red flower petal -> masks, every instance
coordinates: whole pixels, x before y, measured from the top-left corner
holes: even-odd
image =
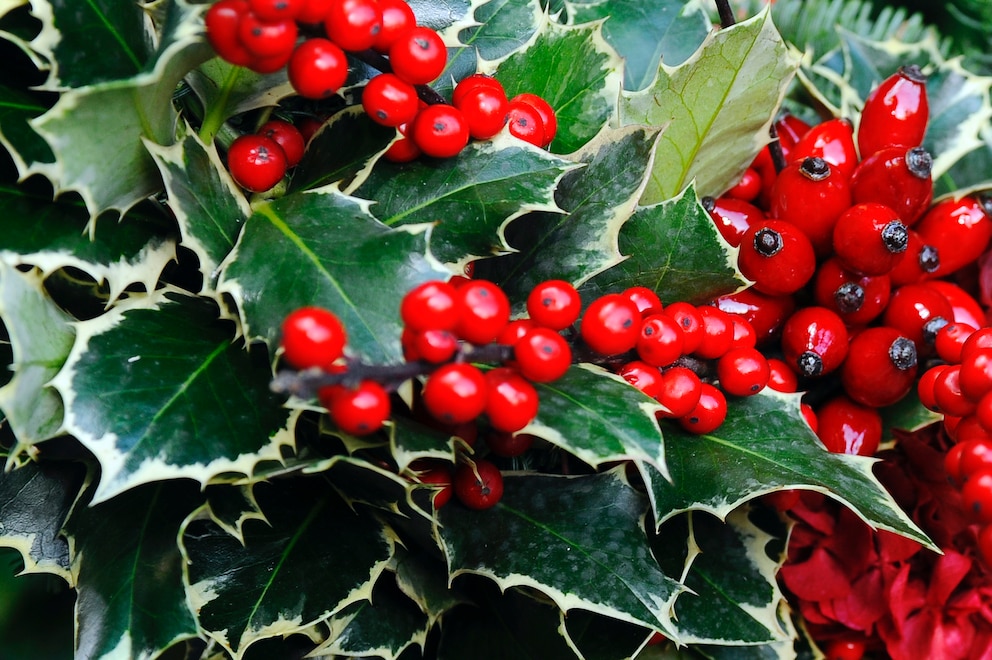
[[[809,558],[803,562],[784,565],[780,570],[780,574],[786,586],[799,598],[805,600],[821,601],[843,597],[851,590],[851,584],[843,568],[829,552],[821,547],[813,550]]]

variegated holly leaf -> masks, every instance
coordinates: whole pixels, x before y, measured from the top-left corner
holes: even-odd
[[[602,128],[616,117],[618,98],[622,83],[622,59],[602,37],[602,23],[574,26],[564,26],[549,21],[545,16],[536,37],[524,48],[516,51],[498,63],[494,75],[503,85],[509,98],[524,92],[537,94],[546,100],[556,112],[558,124],[557,134],[549,148],[553,153],[570,153],[576,151],[596,136]],[[493,73],[496,64],[481,67],[488,73]]]
[[[227,484],[208,484],[204,490],[207,501],[207,510],[211,519],[219,526],[232,536],[244,541],[243,529],[247,520],[256,520],[265,521],[265,517],[258,506],[253,490],[254,484],[231,485]]]
[[[13,160],[19,176],[23,178],[40,166],[54,162],[55,157],[48,145],[30,125],[30,121],[44,113],[48,109],[34,94],[0,84],[0,144]]]
[[[685,510],[703,510],[723,519],[744,501],[765,493],[784,488],[800,488],[823,492],[848,506],[872,527],[891,531],[916,540],[933,550],[934,544],[908,517],[872,473],[873,458],[827,452],[799,412],[800,395],[770,392],[767,388],[757,395],[732,401],[728,407],[727,419],[718,429],[708,434],[693,435],[667,423],[664,428],[670,480],[659,478],[649,466],[643,470],[658,524]]]
[[[500,283],[511,299],[521,304],[536,284],[549,279],[562,279],[578,285],[622,261],[618,245],[618,232],[634,211],[651,168],[658,131],[641,127],[628,127],[623,129],[605,129],[600,136],[572,157],[583,166],[565,174],[555,193],[555,203],[568,214],[535,213],[519,219],[507,228],[507,240],[517,252],[487,263],[481,262],[479,272]]]
[[[362,182],[377,158],[387,149],[392,140],[399,137],[396,130],[382,126],[372,121],[360,105],[354,105],[334,114],[311,139],[302,159],[295,169],[290,182],[289,191],[307,190],[340,182],[338,187],[345,191],[352,189]]]
[[[183,245],[196,254],[205,285],[210,288],[217,279],[219,265],[233,248],[246,219],[251,215],[251,210],[243,194],[228,173],[213,144],[204,144],[190,129],[182,139],[167,148],[148,141],[145,145],[159,169],[168,195],[167,204],[172,209],[179,226]]]
[[[704,513],[692,512],[669,520],[661,529],[654,542],[655,552],[664,571],[685,570],[682,580],[688,590],[675,601],[675,616],[681,638],[688,644],[717,644],[754,645],[791,641],[795,634],[790,623],[780,618],[780,611],[786,600],[775,579],[781,558],[769,556],[768,549],[775,540],[784,548],[784,536],[777,538],[755,525],[749,518],[750,508],[745,505],[736,509],[723,521]]]
[[[676,196],[694,179],[700,196],[718,196],[734,183],[768,139],[768,130],[798,66],[798,59],[776,32],[767,8],[757,16],[728,28],[711,33],[692,57],[676,67],[661,66],[652,85],[639,92],[624,92],[620,106],[621,124],[668,125],[659,143],[653,173],[641,201],[647,206]]]
[[[429,225],[414,225],[390,229],[370,215],[367,202],[344,195],[333,187],[293,194],[272,202],[259,204],[247,222],[238,243],[222,270],[218,291],[230,294],[237,304],[247,337],[264,339],[275,353],[283,320],[292,310],[312,304],[330,309],[340,318],[348,333],[347,353],[374,363],[402,361],[400,303],[406,292],[425,280],[446,279],[451,275],[428,254]]]
[[[352,604],[330,618],[327,622],[330,632],[326,641],[311,652],[308,657],[322,658],[355,657],[373,656],[387,660],[396,660],[407,648],[415,647],[424,648],[429,628],[428,617],[397,586],[396,580],[387,572],[375,583],[370,601],[363,600]]]
[[[747,283],[737,268],[737,250],[729,245],[720,235],[711,219],[696,197],[694,184],[690,184],[684,192],[671,200],[647,207],[639,207],[619,230],[619,249],[626,259],[585,282],[580,289],[583,299],[592,300],[606,293],[619,291],[632,286],[644,286],[654,291],[666,302],[689,301],[698,304],[738,289]]]
[[[454,462],[455,458],[455,436],[431,427],[426,426],[407,417],[396,416],[392,421],[393,427],[390,437],[390,453],[400,472],[404,471],[414,461],[422,459],[436,459]]]
[[[456,268],[476,258],[504,253],[509,250],[502,234],[508,222],[530,211],[561,212],[554,202],[555,186],[573,164],[503,133],[493,140],[473,142],[456,157],[440,160],[424,160],[402,165],[379,161],[362,184],[353,191],[356,196],[376,201],[369,209],[381,222],[389,226],[400,226],[415,223],[437,223],[431,235],[431,252],[443,262]]]
[[[943,416],[928,409],[921,403],[915,388],[914,388],[897,403],[880,410],[883,423],[883,440],[892,438],[894,429],[912,432],[943,420]]]
[[[577,649],[584,660],[625,660],[629,658],[647,658],[637,653],[653,635],[653,631],[640,626],[603,616],[592,611],[574,610],[562,613],[559,630],[568,639],[570,646]]]
[[[214,303],[165,289],[146,296],[137,296],[97,318],[77,325],[77,341],[64,368],[52,382],[66,403],[66,430],[78,438],[98,459],[103,471],[93,500],[102,501],[141,483],[185,477],[205,484],[216,475],[229,472],[250,475],[256,462],[280,460],[280,445],[291,445],[290,416],[280,397],[269,389],[271,374],[266,355],[253,354],[232,341],[232,327],[219,319]]]
[[[181,480],[145,485],[97,505],[75,507],[66,524],[72,559],[72,575],[77,590],[76,609],[76,657],[97,658],[114,657],[155,658],[178,641],[197,637],[199,633],[193,615],[187,604],[183,581],[183,560],[176,542],[181,523],[203,500],[194,484]]]
[[[956,162],[934,182],[934,189],[935,195],[944,195],[954,191],[956,195],[962,195],[978,191],[992,189],[992,182],[988,173],[992,172],[992,124],[986,124],[979,132],[978,136],[981,142],[979,147],[965,155]]]
[[[674,0],[569,0],[565,2],[569,25],[605,20],[602,37],[624,58],[624,90],[638,90],[647,87],[653,80],[661,62],[673,67],[688,59],[699,46],[712,28],[711,20],[700,4]]]
[[[546,22],[540,0],[477,0],[473,5],[473,25],[459,31],[457,35],[459,42],[475,51],[482,60],[496,61],[525,46],[528,42]]]
[[[42,278],[38,271],[21,272],[0,260],[0,319],[7,331],[13,355],[12,379],[0,388],[0,408],[17,442],[10,452],[15,459],[37,443],[51,438],[61,433],[64,413],[62,398],[48,384],[62,367],[73,345],[75,333],[71,323],[72,319],[45,294]]]
[[[106,286],[107,304],[116,300],[127,287],[137,284],[148,290],[154,289],[165,267],[177,257],[175,236],[161,225],[162,218],[136,212],[123,225],[108,214],[90,225],[91,235],[86,232],[88,214],[81,205],[66,198],[54,202],[22,186],[0,183],[0,225],[3,229],[4,239],[0,249],[0,261],[15,267],[34,266],[46,277],[60,269],[71,267],[85,272],[98,283]]]
[[[62,535],[63,524],[84,483],[85,467],[80,463],[45,461],[25,463],[21,468],[0,470],[0,546],[12,548],[19,552],[23,560],[25,573],[51,573],[70,581],[68,543]]]
[[[400,545],[393,560],[397,585],[404,594],[416,603],[427,616],[431,626],[443,615],[457,606],[471,602],[465,590],[461,588],[461,582],[449,583],[447,573],[443,560],[440,556],[429,556],[423,551],[406,550]]]
[[[409,4],[416,15],[418,25],[425,25],[439,32],[444,32],[453,28],[459,29],[459,24],[471,20],[471,14],[472,4],[471,0],[410,0]]]
[[[251,520],[244,526],[243,543],[215,523],[203,509],[189,517],[181,528],[181,546],[185,561],[185,585],[200,628],[238,660],[254,641],[303,631],[317,622],[371,596],[374,585],[393,553],[393,539],[382,525],[366,510],[353,511],[324,478],[318,476],[262,483],[255,486],[256,499],[269,524]]]
[[[491,578],[503,590],[516,586],[530,587],[551,599],[561,610],[584,609],[663,632],[673,638],[678,638],[672,618],[672,606],[683,586],[661,571],[650,550],[642,523],[648,507],[645,497],[626,483],[621,468],[588,476],[566,477],[513,474],[504,475],[504,495],[498,504],[485,511],[472,511],[452,501],[439,511],[439,536],[453,577],[469,572]]]
[[[31,122],[31,126],[47,141],[56,158],[56,164],[44,171],[59,192],[77,191],[83,199],[92,218],[107,210],[125,211],[138,202],[161,189],[162,183],[153,160],[144,147],[142,137],[162,145],[173,142],[176,116],[171,99],[178,83],[187,72],[211,56],[212,51],[202,38],[201,14],[205,5],[188,5],[182,0],[171,0],[166,22],[160,26],[159,45],[149,61],[137,56],[129,45],[126,50],[137,58],[137,62],[127,54],[114,53],[108,58],[126,61],[126,71],[97,77],[101,81],[64,91],[51,109]],[[123,0],[104,0],[122,11],[138,11],[136,4]],[[104,22],[107,12],[104,7],[94,19],[94,28],[105,35]],[[126,39],[145,40],[143,18]],[[49,26],[36,41],[57,39],[59,33]],[[102,43],[87,32],[80,36],[92,41],[94,48],[102,48]],[[76,7],[76,3],[63,0],[59,4]],[[65,43],[56,40],[56,49]],[[60,71],[74,69],[63,65]],[[65,9],[67,19],[72,9]],[[91,67],[87,61],[84,73]]]

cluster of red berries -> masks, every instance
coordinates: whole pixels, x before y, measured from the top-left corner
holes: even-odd
[[[227,159],[229,171],[232,177],[239,186],[252,192],[263,192],[271,189],[284,177],[289,168],[294,167],[301,160],[305,150],[305,139],[300,130],[292,123],[279,119],[271,119],[263,124],[255,133],[240,136],[233,141],[228,150]]]
[[[878,409],[896,403],[914,388],[919,362],[932,356],[939,329],[950,322],[963,321],[980,328],[985,316],[968,293],[942,278],[975,261],[992,238],[992,206],[973,195],[932,204],[931,155],[921,146],[929,117],[925,78],[917,66],[906,66],[882,82],[866,100],[856,132],[851,122],[840,117],[811,126],[789,114],[775,122],[778,140],[761,152],[739,182],[719,199],[703,200],[723,238],[738,248],[738,267],[754,284],[749,289],[716,301],[723,310],[742,314],[752,322],[764,347],[777,350],[805,387],[833,372],[843,391],[819,407],[814,420],[821,440],[833,451],[871,455],[877,449],[883,429]]]
[[[336,94],[346,83],[349,70],[348,54],[361,58],[382,71],[361,88],[361,104],[373,122],[398,129],[399,137],[383,156],[395,162],[407,162],[423,154],[441,159],[456,155],[473,139],[491,139],[506,126],[512,135],[543,148],[551,143],[557,131],[557,119],[551,105],[537,94],[522,93],[509,100],[499,81],[477,73],[459,82],[449,103],[425,86],[441,75],[447,63],[447,49],[440,35],[429,27],[417,25],[415,14],[405,0],[219,0],[208,9],[205,19],[208,40],[223,59],[265,74],[287,67],[289,80],[295,91],[304,98],[320,100]],[[259,192],[257,181],[270,181],[282,163],[277,157],[260,153],[263,148],[255,144],[256,155],[234,161],[242,174],[235,179],[253,182],[245,188]],[[260,173],[246,173],[246,162],[257,162]]]

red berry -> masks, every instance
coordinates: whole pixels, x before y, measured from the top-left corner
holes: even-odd
[[[778,296],[768,296],[749,287],[738,292],[718,297],[714,302],[717,307],[734,317],[738,317],[747,323],[753,331],[756,345],[764,344],[778,336],[785,321],[795,311],[796,303],[794,296],[790,294]]]
[[[962,359],[962,349],[966,340],[978,329],[966,323],[951,322],[939,329],[935,337],[935,347],[938,357],[946,362],[953,363],[959,363]]]
[[[234,140],[228,149],[227,164],[232,177],[238,185],[252,192],[263,192],[269,190],[281,180],[287,171],[287,162],[285,153],[276,141],[260,135],[243,135]]]
[[[720,388],[727,393],[736,396],[749,396],[759,393],[768,383],[770,372],[767,360],[761,352],[753,348],[736,348],[729,351],[718,359],[716,367]]]
[[[579,317],[581,310],[581,299],[575,287],[568,282],[561,280],[548,280],[537,285],[533,288],[527,298],[526,305],[529,317],[537,325],[555,330],[562,330],[573,324]]]
[[[583,340],[592,350],[605,356],[619,354],[635,348],[640,332],[641,318],[640,311],[632,301],[620,294],[605,294],[592,302],[585,311],[580,324],[580,333]]]
[[[303,5],[298,11],[296,17],[297,23],[310,24],[322,23],[329,13],[331,9],[332,0],[304,0]]]
[[[420,156],[422,152],[416,144],[407,134],[410,127],[410,123],[397,126],[398,135],[397,139],[392,142],[382,156],[390,162],[401,163],[410,162]]]
[[[525,378],[534,382],[551,382],[563,376],[568,370],[572,361],[572,354],[569,345],[563,337],[550,328],[534,327],[526,332],[514,345],[514,356],[517,368]]]
[[[413,10],[405,0],[377,0],[381,14],[381,28],[376,36],[372,46],[377,51],[386,53],[395,41],[405,32],[409,29],[416,26],[416,17]]]
[[[288,65],[288,76],[293,89],[302,97],[319,100],[334,95],[346,81],[348,70],[348,63],[345,54],[341,48],[329,40],[320,38],[309,38],[294,50]]]
[[[438,158],[448,158],[456,155],[468,144],[469,136],[468,125],[461,111],[454,107],[446,104],[435,104],[422,109],[414,119],[410,135],[417,146],[424,154]]]
[[[659,297],[654,291],[647,287],[643,286],[632,286],[622,291],[621,294],[631,300],[640,311],[642,318],[663,312],[663,306]]]
[[[494,464],[486,460],[476,460],[475,462],[462,464],[456,469],[453,481],[454,491],[460,502],[469,508],[477,510],[484,510],[495,506],[503,496],[503,480],[501,472]]]
[[[825,307],[811,306],[797,310],[784,324],[781,343],[785,361],[799,374],[806,377],[819,377],[835,371],[843,363],[848,351],[848,334],[846,326],[840,316]]]
[[[302,158],[305,148],[305,144],[302,133],[291,123],[276,118],[268,121],[259,128],[258,133],[273,140],[281,146],[285,154],[288,167],[294,167]]]
[[[524,433],[514,433],[496,431],[489,433],[486,437],[486,443],[492,453],[500,457],[510,458],[522,455],[532,447],[535,440],[535,436]]]
[[[306,4],[306,0],[249,0],[251,12],[260,19],[266,22],[276,22],[286,20],[295,20],[301,8]]]
[[[832,246],[833,229],[838,219],[852,204],[852,195],[847,178],[835,172],[823,158],[810,157],[800,161],[793,161],[780,172],[772,189],[769,216],[794,224],[804,232],[818,256],[824,256],[830,253]]]
[[[324,25],[327,37],[345,51],[362,51],[372,47],[382,27],[382,15],[376,0],[333,0],[324,19]]]
[[[480,87],[494,90],[501,94],[505,97],[505,91],[501,83],[496,79],[485,74],[475,73],[464,78],[456,84],[452,94],[452,104],[458,107],[468,93]]]
[[[424,26],[414,26],[398,35],[388,51],[391,66],[395,74],[411,84],[426,84],[436,79],[444,70],[447,60],[447,52],[443,40],[435,30]]]
[[[937,202],[924,215],[915,227],[925,244],[932,246],[940,257],[936,269],[931,273],[931,277],[944,277],[977,260],[992,239],[992,205],[987,205],[987,200],[971,196],[967,196],[958,200],[948,199]]]
[[[551,143],[556,135],[558,127],[557,118],[554,110],[550,104],[543,98],[538,95],[530,93],[521,93],[510,99],[510,103],[515,104],[525,104],[531,106],[539,115],[541,121],[542,133],[544,137],[543,141],[539,146],[546,146]]]
[[[828,643],[825,649],[825,660],[861,660],[864,656],[866,648],[865,642],[861,640],[849,639],[835,639]]]
[[[322,405],[327,409],[332,420],[338,428],[346,433],[358,436],[367,435],[378,430],[389,416],[390,412],[389,395],[379,383],[369,380],[363,380],[356,389],[340,385],[332,386],[321,389],[318,395]]]
[[[513,347],[533,328],[538,327],[529,317],[511,320],[496,339],[496,343],[506,346]]]
[[[460,100],[452,103],[464,114],[470,135],[474,139],[485,140],[493,137],[500,132],[508,120],[509,103],[502,90],[491,86],[481,84],[458,96]]]
[[[684,354],[684,342],[682,330],[677,321],[663,313],[657,313],[649,316],[642,321],[635,347],[640,358],[646,363],[655,367],[664,367],[672,364]]]
[[[976,411],[976,401],[966,396],[961,387],[961,365],[948,365],[939,372],[933,383],[933,394],[936,406],[944,415],[962,418],[972,414]],[[956,433],[954,439],[959,439]]]
[[[739,247],[745,233],[752,224],[764,221],[766,217],[763,211],[749,202],[724,196],[719,198],[705,197],[699,201],[710,216],[722,237],[733,247]]]
[[[723,197],[750,202],[754,201],[761,192],[762,184],[761,176],[756,169],[749,167],[744,172],[735,184],[724,193]]]
[[[510,306],[507,296],[499,286],[486,280],[473,280],[455,290],[456,305],[459,309],[455,331],[458,336],[471,343],[479,345],[493,343],[509,322]]]
[[[433,329],[452,330],[457,325],[461,312],[455,287],[446,282],[438,280],[430,280],[419,285],[408,292],[401,301],[400,314],[405,326],[414,331]]]
[[[810,125],[806,122],[788,111],[783,111],[776,120],[774,125],[776,133],[783,148],[790,153],[794,147],[811,129]]]
[[[775,391],[789,393],[798,391],[798,379],[794,370],[785,362],[777,358],[767,358],[767,362],[769,367],[769,376],[767,387]]]
[[[285,20],[274,22],[265,22],[250,12],[241,17],[238,27],[238,38],[248,51],[252,53],[256,58],[265,58],[283,55],[292,51],[298,35],[296,23],[291,20]]]
[[[618,373],[623,379],[648,396],[654,398],[660,393],[663,379],[662,372],[656,367],[642,361],[635,360],[626,363],[621,367]]]
[[[914,342],[921,351],[933,346],[936,334],[941,328],[953,319],[953,309],[945,297],[936,290],[921,284],[911,284],[900,287],[893,292],[882,318],[884,324],[897,329]]]
[[[917,65],[902,66],[896,73],[886,79],[870,93],[861,112],[857,135],[857,142],[862,160],[884,148],[892,146],[914,147],[922,143],[929,117],[929,110],[925,84],[926,80]]]
[[[680,426],[687,431],[698,435],[709,433],[717,429],[726,420],[727,410],[727,404],[724,394],[716,387],[708,383],[702,383],[699,400],[694,408],[687,414],[677,419]]]
[[[524,141],[539,147],[543,146],[546,142],[543,125],[539,112],[531,104],[510,101],[507,107],[507,123],[510,134]]]
[[[703,340],[704,331],[703,326],[703,319],[698,308],[690,303],[680,301],[668,305],[663,312],[677,322],[682,331],[685,353],[692,353],[699,347]]]
[[[975,298],[961,287],[951,282],[944,280],[926,280],[924,285],[941,293],[952,306],[954,322],[970,325],[978,329],[985,327],[985,311]]]
[[[250,11],[247,0],[219,0],[208,9],[204,17],[207,38],[210,44],[220,57],[226,61],[237,66],[249,66],[256,57],[241,42],[238,36],[240,19]]]
[[[985,469],[975,473],[968,477],[961,489],[962,506],[974,520],[984,523],[992,522],[992,469]]]
[[[970,351],[965,355],[963,353],[960,362],[960,387],[963,394],[974,403],[980,400],[984,395],[992,390],[992,348],[983,348]],[[957,414],[948,410],[948,414]]]
[[[856,273],[848,269],[836,258],[830,258],[820,265],[815,275],[813,287],[816,304],[835,311],[848,325],[865,325],[883,313],[891,295],[890,279],[888,275],[869,276]]]
[[[702,382],[697,374],[687,367],[677,366],[663,372],[661,387],[655,398],[665,409],[658,414],[663,418],[680,418],[690,414],[692,410],[696,408],[702,393]]]
[[[451,360],[455,355],[459,347],[458,337],[451,330],[441,329],[427,329],[415,332],[411,331],[407,328],[404,332],[414,332],[411,341],[412,353],[419,359],[435,364],[440,364]]]
[[[702,340],[697,348],[693,351],[694,355],[706,359],[716,359],[723,355],[730,350],[733,344],[735,335],[733,321],[729,315],[715,306],[703,305],[698,307],[698,311],[702,320]]]
[[[420,472],[416,476],[417,481],[435,487],[432,499],[433,505],[435,509],[439,509],[449,502],[454,492],[452,483],[453,479],[452,470],[447,464],[440,463]]]
[[[473,420],[485,411],[487,392],[486,381],[481,371],[475,366],[465,363],[449,363],[442,366],[428,376],[423,389],[423,401],[428,412],[437,420],[446,424],[457,424]]]
[[[936,401],[935,390],[936,380],[944,369],[949,368],[949,365],[937,365],[926,370],[917,383],[917,393],[922,405],[928,409],[935,412],[940,412],[939,408]]]
[[[531,383],[512,368],[501,367],[485,372],[487,394],[485,412],[493,428],[499,431],[512,433],[525,427],[536,417],[539,405],[538,393]]]
[[[835,254],[847,268],[865,275],[881,275],[889,273],[896,265],[906,250],[908,243],[908,232],[906,226],[892,209],[884,205],[875,203],[854,204],[841,215],[834,227],[833,244]]]
[[[876,408],[860,404],[843,395],[839,395],[823,404],[817,411],[817,435],[830,452],[871,456],[877,451],[882,435],[882,422],[880,414]]]
[[[420,103],[415,87],[392,74],[382,73],[371,78],[362,91],[362,105],[365,111],[373,121],[384,126],[395,127],[412,121],[417,115],[420,109]]]
[[[754,282],[754,288],[763,293],[774,296],[793,293],[803,287],[814,275],[816,264],[814,250],[808,238],[796,225],[780,220],[766,220],[751,226],[742,238],[738,260],[738,265],[742,274]]]
[[[915,229],[909,228],[907,234],[907,247],[888,276],[893,286],[900,286],[906,284],[918,283],[924,280],[938,269],[940,265],[939,251],[933,246],[925,243],[921,235]]]
[[[347,339],[345,329],[336,315],[328,310],[317,307],[310,306],[297,309],[288,315],[283,322],[281,330],[281,343],[286,361],[297,369],[306,369],[314,367],[329,371],[335,362],[341,357]]]
[[[917,369],[917,353],[915,344],[894,328],[883,326],[866,328],[853,337],[849,343],[846,359],[841,369],[841,380],[848,397],[862,404],[879,408],[891,405],[903,398],[914,386]]]
[[[835,118],[820,123],[809,129],[790,152],[790,158],[795,161],[811,157],[822,158],[831,166],[831,170],[844,179],[850,178],[858,162],[857,152],[854,141],[853,125],[847,118]]]
[[[906,226],[912,226],[929,206],[933,196],[933,186],[931,175],[933,161],[931,155],[921,147],[893,147],[880,150],[860,162],[851,177],[851,192],[854,203],[880,203],[892,209]]]

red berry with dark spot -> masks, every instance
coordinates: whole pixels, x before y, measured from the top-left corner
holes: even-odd
[[[879,408],[891,405],[902,399],[914,387],[918,364],[916,345],[894,328],[883,326],[876,326],[859,331],[850,341],[845,362],[841,369],[841,381],[845,391],[850,398],[864,405]]]
[[[465,363],[447,363],[429,375],[423,389],[423,399],[425,407],[435,419],[445,424],[458,424],[473,420],[485,411],[487,392],[487,384],[481,371],[475,366]]]
[[[813,247],[805,233],[793,224],[780,220],[766,220],[751,226],[742,238],[738,260],[738,265],[742,274],[754,282],[754,286],[758,291],[770,295],[781,295],[793,293],[803,287],[812,277],[815,271],[816,261]]]
[[[860,162],[851,177],[851,192],[854,203],[877,203],[885,205],[892,209],[907,227],[913,226],[930,205],[933,194],[933,185],[931,173],[933,163],[931,155],[921,147],[893,147],[880,150]]]
[[[841,215],[834,227],[833,238],[834,253],[848,269],[866,275],[882,275],[890,272],[902,257],[908,246],[908,230],[895,211],[884,205],[876,203],[862,203],[853,205]]]
[[[232,177],[238,185],[252,192],[263,192],[272,188],[285,176],[288,166],[285,151],[273,140],[261,135],[243,135],[234,140],[228,149],[227,164]]]
[[[463,463],[456,469],[453,481],[454,491],[460,502],[469,508],[477,510],[484,510],[495,506],[503,496],[503,480],[501,472],[494,464],[486,460],[477,460],[473,463]]]
[[[625,352],[634,348],[640,334],[641,316],[640,311],[630,299],[618,294],[606,294],[593,301],[586,310],[580,323],[580,333],[583,340],[592,350],[605,356],[613,355]]]
[[[786,322],[783,328],[781,344],[785,362],[800,375],[807,377],[819,377],[835,371],[843,363],[848,351],[848,334],[846,326],[840,316],[828,308],[815,306],[798,309]]]
[[[716,430],[725,420],[727,415],[727,403],[724,394],[716,387],[708,383],[702,383],[699,400],[696,405],[689,413],[678,419],[680,426],[687,431],[699,435],[709,433]]]
[[[857,141],[861,158],[865,159],[881,149],[892,146],[913,147],[922,144],[929,118],[929,109],[926,88],[926,79],[917,65],[902,66],[897,72],[886,79],[870,93],[861,112],[857,135]]]
[[[787,221],[802,230],[809,240],[816,254],[821,257],[830,253],[832,246],[833,229],[838,219],[852,204],[852,194],[847,178],[835,173],[829,164],[823,158],[812,157],[799,161],[793,161],[780,172],[772,189],[769,217]]]

